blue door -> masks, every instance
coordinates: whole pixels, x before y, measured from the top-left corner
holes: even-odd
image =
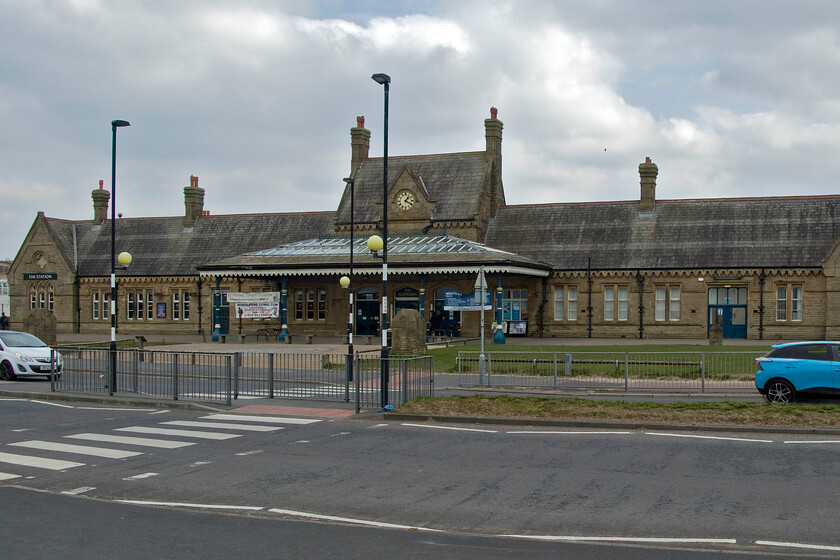
[[[707,332],[714,325],[721,326],[723,338],[740,338],[745,339],[747,335],[747,288],[743,287],[714,287],[710,288],[708,294],[708,321]]]
[[[374,335],[379,334],[380,318],[380,302],[378,298],[378,292],[371,290],[362,290],[357,294],[357,298],[355,306],[356,312],[356,334],[361,335]]]

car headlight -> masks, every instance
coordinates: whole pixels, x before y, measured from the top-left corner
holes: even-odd
[[[25,354],[16,351],[15,355],[17,360],[21,362],[32,362],[36,361],[35,359]]]

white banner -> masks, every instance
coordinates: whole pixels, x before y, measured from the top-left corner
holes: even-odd
[[[279,302],[281,298],[281,292],[254,292],[250,293],[228,292],[227,295],[227,299],[228,303],[234,303],[238,304],[243,303],[272,303]]]
[[[238,303],[235,305],[237,317],[254,319],[257,318],[279,318],[279,303],[268,304],[264,303]]]

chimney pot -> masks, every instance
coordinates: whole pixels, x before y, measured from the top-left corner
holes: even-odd
[[[639,212],[654,212],[655,204],[655,196],[656,182],[658,174],[658,166],[652,162],[650,157],[646,157],[645,162],[639,165],[641,194],[639,208]]]
[[[363,116],[357,116],[357,128],[364,128],[365,126],[365,117]]]
[[[103,189],[104,187],[104,180],[99,179],[99,189]]]
[[[491,107],[490,110],[491,118],[493,119],[497,119],[498,109],[495,107]]]

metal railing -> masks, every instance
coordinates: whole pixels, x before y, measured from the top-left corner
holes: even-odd
[[[348,378],[345,354],[301,354],[242,352],[228,353],[207,353],[128,349],[118,349],[116,383],[110,388],[109,348],[58,347],[63,359],[63,370],[51,377],[52,390],[214,402],[223,402],[228,405],[240,397],[257,398],[288,398],[357,403],[356,409],[377,407],[381,397],[381,359],[356,355],[353,360],[353,375]],[[432,395],[434,390],[433,358],[429,356],[416,357],[390,357],[388,403],[398,406],[417,395]]]
[[[764,352],[579,352],[573,353],[485,352],[485,370],[482,376],[479,370],[479,352],[466,351],[458,353],[459,386],[511,387],[550,390],[611,390],[615,391],[648,390],[696,390],[702,392],[754,390],[755,359]]]

